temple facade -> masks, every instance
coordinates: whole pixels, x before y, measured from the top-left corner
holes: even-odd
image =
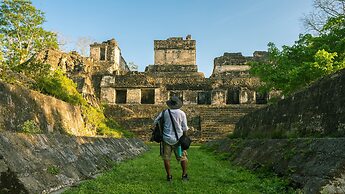
[[[129,72],[103,76],[101,83],[101,101],[108,104],[163,104],[168,100],[170,96],[177,96],[182,100],[184,104],[201,105],[251,104],[259,104],[266,103],[269,96],[268,94],[261,94],[256,91],[260,83],[258,79],[249,76],[249,66],[246,64],[250,61],[263,60],[261,59],[266,56],[266,52],[254,52],[254,57],[245,57],[240,53],[225,53],[224,56],[218,57],[214,60],[214,69],[211,78],[205,78],[204,74],[198,71],[196,60],[196,41],[191,39],[190,35],[184,39],[181,37],[173,37],[166,40],[154,40],[154,65],[150,65],[146,67],[145,72]],[[90,50],[95,50],[93,45]],[[108,56],[109,59],[117,58]]]

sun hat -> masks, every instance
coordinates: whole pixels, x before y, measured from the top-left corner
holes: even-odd
[[[177,109],[181,108],[183,104],[181,100],[176,96],[173,96],[169,99],[171,100],[166,101],[166,103],[170,109]]]

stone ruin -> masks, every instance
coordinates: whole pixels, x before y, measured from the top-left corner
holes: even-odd
[[[171,96],[178,96],[186,104],[201,105],[252,104],[263,104],[267,102],[268,94],[260,94],[256,91],[260,83],[258,79],[249,76],[249,69],[248,62],[262,59],[267,53],[256,51],[253,57],[245,57],[240,53],[225,53],[223,56],[215,58],[213,74],[210,78],[205,78],[204,74],[199,72],[196,63],[196,41],[191,39],[190,35],[185,39],[178,37],[169,38],[166,40],[154,40],[154,65],[150,65],[146,67],[145,72],[130,72],[122,74],[116,74],[103,76],[100,87],[101,89],[101,101],[108,104],[164,104],[167,99]],[[91,51],[95,49],[91,44]]]
[[[106,104],[106,116],[114,118],[126,128],[132,131],[144,140],[148,140],[150,135],[149,128],[158,112],[166,108],[165,102],[172,96],[178,96],[184,103],[183,109],[187,114],[189,124],[193,132],[192,137],[197,141],[203,142],[208,140],[221,138],[232,132],[239,118],[265,105],[268,99],[276,95],[272,93],[258,93],[260,82],[258,78],[249,76],[249,62],[265,60],[268,52],[262,51],[255,51],[253,56],[248,57],[238,53],[226,53],[222,56],[215,58],[213,72],[209,78],[205,77],[203,73],[198,71],[196,60],[196,42],[189,34],[186,38],[176,37],[154,41],[154,64],[147,66],[144,72],[130,71],[125,60],[121,54],[121,50],[115,39],[108,40],[101,43],[94,43],[90,45],[90,57],[83,57],[74,52],[68,54],[55,50],[48,50],[39,54],[36,58],[42,62],[50,64],[55,68],[59,67],[66,72],[68,76],[77,83],[78,89],[89,102],[96,106],[100,103]]]
[[[144,72],[119,71],[120,73],[108,75],[103,75],[100,84],[100,101],[108,105],[107,109],[108,116],[113,117],[123,125],[137,134],[142,140],[149,140],[149,128],[158,112],[166,108],[165,103],[171,96],[177,96],[183,101],[184,105],[182,109],[187,112],[189,124],[193,131],[192,137],[197,141],[203,142],[212,139],[221,138],[232,132],[236,123],[240,117],[264,105],[272,95],[267,93],[262,94],[257,91],[260,84],[259,78],[249,76],[249,69],[248,62],[264,60],[268,52],[260,51],[256,51],[252,57],[246,57],[239,53],[225,53],[223,56],[215,58],[213,74],[210,78],[206,78],[203,73],[198,72],[198,67],[196,63],[196,42],[189,34],[185,39],[181,37],[174,37],[163,40],[154,40],[154,64],[147,66]],[[95,45],[91,45],[91,50],[96,50]],[[91,57],[97,57],[100,55],[92,54]]]
[[[118,44],[115,39],[110,39],[112,40],[105,41],[101,43],[96,43],[96,42],[90,45],[90,56],[95,62],[94,68],[94,72],[96,72],[100,74],[113,74],[117,75],[122,74],[129,72],[129,69],[126,62],[122,56],[121,51]]]

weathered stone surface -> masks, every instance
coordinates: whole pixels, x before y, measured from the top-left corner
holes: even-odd
[[[251,140],[241,139],[226,139],[219,141],[211,142],[207,145],[222,153],[226,153],[231,161],[235,164],[243,166],[253,170],[257,170],[261,168],[273,171],[279,175],[289,178],[292,182],[294,187],[303,189],[303,193],[342,193],[345,189],[344,169],[345,157],[345,138],[304,139],[302,139],[255,139]]]
[[[212,91],[212,104],[217,105],[222,105],[226,104],[226,91],[222,90],[216,90]]]
[[[260,137],[268,138],[275,137],[294,137],[323,136],[328,136],[345,137],[345,100],[344,96],[345,92],[345,68],[333,74],[318,81],[305,90],[297,93],[290,97],[280,101],[276,104],[264,108],[244,117],[237,123],[234,135],[241,137],[251,137],[255,138]]]
[[[140,104],[141,100],[141,89],[128,89],[127,92],[127,102],[130,104]]]
[[[196,65],[184,65],[186,64],[178,65],[171,65],[165,64],[163,65],[150,65],[146,67],[145,72],[155,74],[158,72],[160,73],[164,72],[179,73],[188,73],[189,75],[194,72],[198,72],[198,69]]]
[[[47,193],[77,183],[81,180],[90,178],[94,175],[112,167],[113,163],[122,161],[131,158],[140,154],[148,149],[140,140],[134,139],[93,138],[91,137],[74,137],[55,134],[45,135],[29,135],[6,132],[0,132],[0,151],[1,155],[0,162],[0,193],[18,193],[21,191],[24,193]],[[11,182],[4,179],[11,177]]]
[[[191,40],[191,36],[188,36],[184,41],[182,37],[180,37],[170,38],[166,40],[155,40],[154,43],[154,64],[157,65],[195,65],[196,63],[196,44],[195,40]]]
[[[101,91],[101,102],[105,102],[109,104],[115,104],[116,95],[116,91],[115,88],[102,88]]]
[[[52,132],[67,133],[75,135],[94,135],[96,131],[91,131],[84,128],[84,122],[82,117],[80,108],[67,103],[52,97],[44,95],[38,92],[26,89],[24,87],[7,84],[0,82],[0,131],[5,130],[20,131],[24,122],[31,120],[35,121],[43,132]]]

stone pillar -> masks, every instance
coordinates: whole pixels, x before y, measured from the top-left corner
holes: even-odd
[[[141,89],[128,89],[127,92],[127,104],[140,104],[141,102]]]
[[[256,102],[256,92],[252,90],[248,90],[248,103],[251,104],[255,104]]]
[[[255,91],[252,91],[245,87],[240,89],[239,102],[241,104],[251,104],[255,103]]]
[[[154,100],[155,98],[155,104],[162,104],[163,103],[161,95],[161,89],[159,88],[155,88],[155,95]]]
[[[195,91],[194,91],[187,90],[183,92],[183,96],[184,102],[182,103],[187,104],[197,104],[198,93]]]
[[[239,103],[242,104],[247,104],[248,102],[248,95],[247,91],[249,90],[243,89],[241,87],[239,97]]]
[[[116,94],[115,88],[101,88],[101,102],[109,104],[115,104]]]
[[[213,90],[211,94],[211,104],[218,105],[222,105],[226,104],[226,92],[223,90]]]

